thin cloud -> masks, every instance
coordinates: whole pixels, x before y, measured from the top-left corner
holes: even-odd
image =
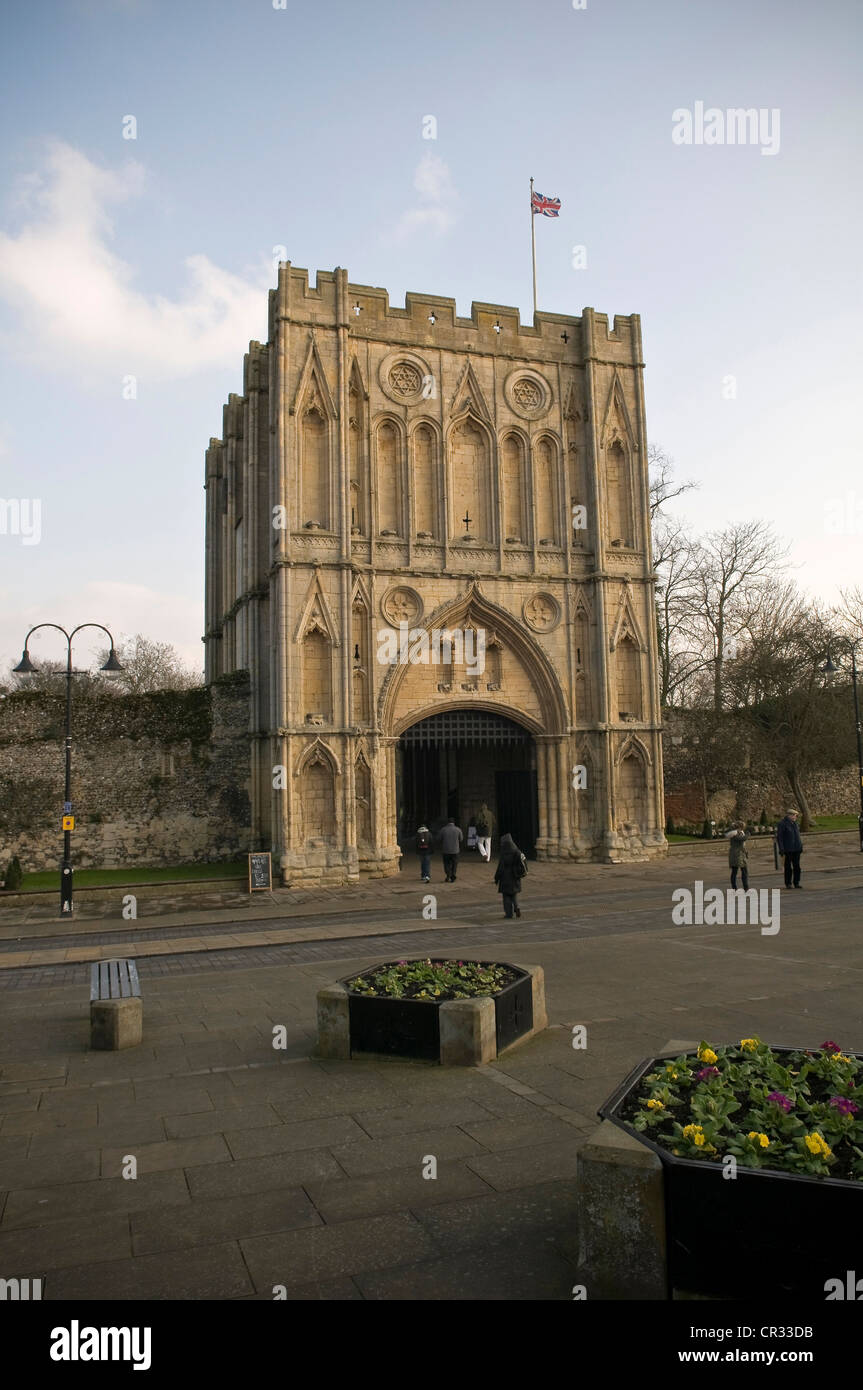
[[[439,236],[446,234],[455,224],[458,218],[458,194],[454,186],[448,164],[440,157],[430,152],[423,155],[414,173],[413,185],[418,197],[418,205],[405,211],[396,224],[392,234],[395,241],[403,241],[412,236],[430,233]]]
[[[21,313],[32,346],[56,365],[59,352],[74,352],[73,362],[116,367],[118,360],[128,372],[146,372],[151,377],[176,377],[207,368],[235,365],[246,343],[265,328],[266,290],[271,276],[262,263],[260,278],[250,281],[222,269],[201,252],[186,257],[187,284],[176,298],[145,292],[134,285],[136,269],[112,250],[112,207],[145,196],[146,170],[133,161],[118,171],[98,167],[80,151],[57,141],[49,146],[44,168],[23,178],[13,201],[20,226],[15,234],[0,233],[0,296]]]

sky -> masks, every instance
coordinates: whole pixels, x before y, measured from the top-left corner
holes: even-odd
[[[20,655],[26,629],[39,622],[106,624],[118,639],[138,632],[174,644],[187,663],[203,668],[204,447],[221,432],[221,404],[242,386],[242,360],[250,339],[266,340],[267,296],[279,258],[315,272],[345,266],[353,283],[385,286],[396,305],[408,290],[452,297],[466,316],[473,300],[516,306],[532,320],[529,185],[562,201],[559,218],[536,218],[539,309],[577,315],[584,309],[642,316],[648,437],[672,457],[678,477],[699,483],[675,508],[700,532],[757,516],[773,522],[801,587],[830,603],[860,579],[863,491],[859,442],[862,9],[856,0],[533,0],[206,0],[31,0],[4,10],[0,39],[0,674]],[[75,647],[76,666],[90,665],[103,635],[91,631]],[[63,639],[41,633],[32,654],[59,658]],[[759,113],[746,138],[726,112],[739,107]]]

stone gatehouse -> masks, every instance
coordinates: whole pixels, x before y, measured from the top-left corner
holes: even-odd
[[[434,829],[450,814],[466,829],[484,800],[525,851],[544,859],[631,861],[665,852],[640,319],[583,311],[580,317],[542,313],[527,327],[513,308],[474,302],[470,318],[457,317],[454,300],[410,293],[403,308],[391,306],[385,289],[351,284],[346,271],[320,272],[312,288],[306,271],[283,262],[269,304],[269,343],[251,342],[244,366],[244,390],[223,408],[223,435],[206,450],[206,681],[246,668],[251,672],[250,759],[251,841],[272,851],[286,881],[336,881],[397,871],[400,850],[423,820]]]

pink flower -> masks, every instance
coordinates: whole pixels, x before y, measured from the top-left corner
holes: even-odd
[[[820,1045],[822,1050],[834,1053],[842,1050],[839,1045],[833,1041],[829,1040],[824,1042]]]
[[[784,1094],[777,1091],[773,1091],[766,1096],[767,1101],[774,1103],[781,1107],[786,1113],[793,1109],[793,1102]]]
[[[859,1108],[854,1102],[847,1098],[835,1096],[829,1100],[829,1104],[837,1109],[842,1116],[858,1114]]]
[[[696,1072],[696,1079],[700,1081],[709,1081],[714,1077],[720,1075],[719,1069],[714,1066],[707,1066]]]

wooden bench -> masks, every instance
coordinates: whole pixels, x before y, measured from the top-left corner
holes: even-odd
[[[142,1037],[142,1004],[140,983],[135,961],[128,959],[112,959],[93,963],[91,970],[90,1009],[91,1033],[91,1047],[98,1050],[117,1050],[139,1045]]]

